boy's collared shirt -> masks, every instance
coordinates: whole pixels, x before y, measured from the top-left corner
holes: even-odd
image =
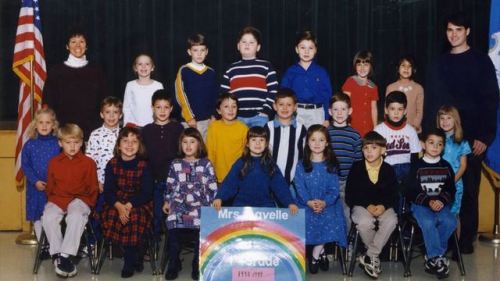
[[[277,115],[273,121],[274,128],[283,127],[294,126],[292,127],[297,128],[297,123],[296,118],[297,117],[293,116],[291,121],[289,125],[282,124],[278,117]]]
[[[369,178],[372,183],[376,184],[378,181],[379,172],[383,162],[383,159],[380,159],[378,165],[374,166],[370,165],[365,159],[365,163]]]
[[[80,199],[90,207],[94,207],[97,197],[98,191],[98,187],[96,169],[96,165],[94,161],[81,152],[79,152],[70,159],[67,155],[63,152],[56,156],[49,162],[47,184],[46,192],[48,201],[58,205],[62,210],[66,210],[69,203],[76,198]]]
[[[97,170],[97,174],[99,183],[104,183],[104,171],[107,163],[113,156],[113,152],[118,136],[120,129],[119,125],[110,129],[104,125],[99,128],[93,131],[91,134],[87,145],[85,154],[91,158],[96,162]]]

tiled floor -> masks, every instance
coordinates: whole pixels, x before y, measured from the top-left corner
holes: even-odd
[[[15,239],[19,233],[13,232],[0,232],[0,281],[30,280],[41,281],[47,280],[49,281],[58,280],[49,261],[42,262],[37,275],[32,275],[32,270],[35,247],[15,245]],[[449,280],[464,280],[479,281],[500,280],[500,248],[477,241],[475,254],[469,255],[464,255],[465,265],[467,272],[466,276],[461,276],[456,263],[452,262]],[[419,257],[413,261],[412,266],[413,277],[404,278],[402,264],[385,262],[382,265],[384,271],[378,280],[438,280],[433,276],[425,273],[423,269],[423,259]],[[70,280],[93,280],[97,281],[114,280],[119,280],[122,262],[119,258],[111,261],[106,260],[100,275],[91,275],[87,259],[82,261],[78,266],[79,274]],[[357,266],[352,278],[341,275],[337,262],[329,272],[321,272],[316,275],[307,275],[307,280],[371,280],[363,274]],[[144,273],[134,275],[130,280],[164,280],[163,276],[153,276],[149,267],[146,263]],[[186,257],[183,270],[177,280],[190,280],[190,258]]]

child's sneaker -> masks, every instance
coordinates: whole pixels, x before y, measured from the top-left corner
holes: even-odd
[[[436,277],[437,275],[438,279],[443,279],[448,277],[449,275],[449,268],[447,264],[448,263],[449,265],[449,261],[444,257],[442,256],[438,256],[437,258]]]
[[[319,268],[323,271],[328,271],[329,269],[329,260],[325,252],[319,256]]]
[[[55,271],[58,276],[66,278],[67,277],[72,277],[76,275],[77,274],[77,270],[75,266],[69,258],[63,257],[61,255],[57,255],[54,260],[55,270]]]
[[[317,274],[318,272],[320,260],[311,257],[311,261],[309,263],[309,272],[312,274]]]
[[[379,258],[375,257],[371,258],[367,255],[363,255],[359,257],[359,260],[360,266],[368,276],[374,279],[378,279],[378,271],[375,260]],[[379,263],[380,265],[380,260]]]

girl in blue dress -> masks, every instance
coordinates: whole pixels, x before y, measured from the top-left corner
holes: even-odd
[[[438,110],[437,119],[437,126],[445,132],[446,138],[443,158],[450,163],[455,174],[455,182],[456,188],[455,199],[451,209],[452,214],[459,215],[463,192],[463,183],[462,178],[467,166],[467,155],[471,153],[471,149],[468,142],[463,139],[463,129],[462,129],[460,116],[458,110],[452,106],[444,105]]]
[[[42,226],[40,218],[41,218],[47,199],[45,192],[47,177],[48,162],[54,157],[59,154],[60,150],[57,138],[55,135],[58,129],[58,123],[54,110],[47,108],[37,110],[33,119],[28,128],[29,139],[24,146],[22,150],[21,161],[21,167],[23,172],[27,179],[26,200],[26,220],[33,222],[35,233],[38,241],[41,234]]]
[[[312,246],[312,257],[309,258],[309,270],[311,274],[316,274],[319,268],[325,271],[328,270],[329,264],[324,248],[325,243],[334,242],[343,247],[346,247],[346,227],[342,203],[339,199],[338,163],[334,153],[330,146],[330,140],[327,130],[323,125],[317,125],[313,125],[308,129],[306,139],[306,145],[302,162],[298,164],[294,181],[295,186],[297,190],[297,200],[300,208],[306,208],[306,245]]]

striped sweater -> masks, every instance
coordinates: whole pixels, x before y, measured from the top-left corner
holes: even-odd
[[[328,131],[330,137],[331,145],[335,153],[337,159],[339,163],[339,181],[345,181],[354,162],[358,161],[362,159],[361,146],[361,138],[359,133],[353,128],[349,126],[341,127],[329,126]]]
[[[263,60],[254,59],[250,60],[241,60],[232,64],[223,76],[221,87],[222,92],[230,92],[236,95],[238,99],[238,116],[247,118],[256,116],[260,113],[264,113],[271,117],[273,113],[272,106],[274,100],[274,96],[278,88],[278,84],[276,72],[270,62]]]

